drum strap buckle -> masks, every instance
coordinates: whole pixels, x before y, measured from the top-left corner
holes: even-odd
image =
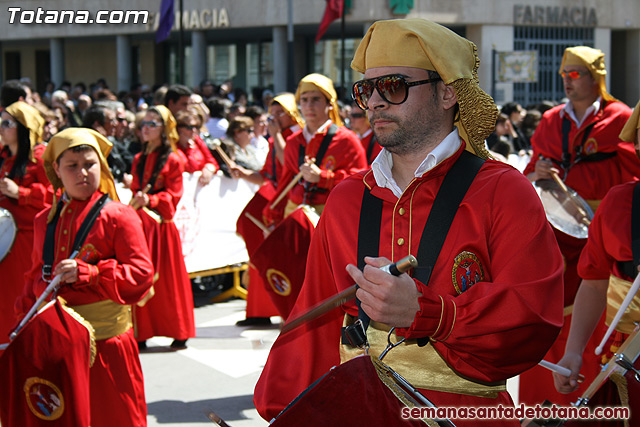
[[[347,343],[353,347],[368,350],[369,344],[367,338],[365,329],[361,319],[357,319],[354,323],[346,327],[342,328],[342,339],[343,343]]]
[[[42,268],[42,278],[46,283],[50,283],[52,280],[52,276],[51,278],[52,272],[52,266],[50,265],[43,265]]]

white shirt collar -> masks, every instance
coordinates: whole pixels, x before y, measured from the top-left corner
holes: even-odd
[[[324,133],[324,131],[327,127],[331,125],[332,121],[329,119],[323,124],[318,128],[315,134],[311,134],[311,133],[306,125],[303,130],[303,135],[307,143],[309,143],[317,133]]]
[[[586,119],[596,112],[599,111],[602,99],[600,95],[593,104],[587,108],[582,120],[578,120],[573,106],[570,100],[564,106],[561,111],[562,115],[566,115],[575,122],[578,128],[584,123]]]
[[[362,134],[358,134],[359,138],[362,140],[369,136],[372,132],[372,129],[370,128]]]
[[[454,154],[460,148],[461,142],[457,127],[430,152],[414,172],[414,176],[418,178],[435,167],[440,163]],[[392,175],[393,160],[390,152],[383,148],[371,165],[376,184],[381,187],[390,189],[396,197],[400,198],[404,190],[399,187]]]

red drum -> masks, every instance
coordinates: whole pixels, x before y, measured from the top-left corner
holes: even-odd
[[[90,411],[89,388],[90,367],[93,362],[91,354],[92,341],[90,330],[76,318],[77,314],[70,314],[62,305],[58,299],[44,307],[32,318],[9,345],[0,358],[0,420],[3,426],[88,426],[90,422]]]
[[[276,190],[271,181],[267,179],[254,196],[248,203],[238,218],[236,225],[237,232],[244,240],[250,258],[253,256],[260,245],[264,240],[264,235],[263,230],[252,221],[249,216],[250,215],[256,220],[262,222],[262,214],[263,210],[276,194]]]
[[[319,427],[343,425],[368,427],[373,426],[426,426],[421,420],[414,419],[402,420],[402,410],[405,406],[394,394],[392,390],[380,380],[377,370],[369,356],[360,356],[333,368],[327,373],[304,391],[279,414],[270,425],[274,427],[292,426]]]
[[[262,277],[267,290],[280,315],[286,320],[291,311],[303,284],[308,250],[319,216],[311,206],[302,205],[294,211],[274,229],[256,251],[251,261]]]

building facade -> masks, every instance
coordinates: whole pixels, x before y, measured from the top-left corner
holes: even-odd
[[[346,0],[347,10],[344,21],[335,20],[319,44],[314,41],[326,2],[314,0],[176,0],[173,30],[167,40],[156,44],[154,35],[160,19],[159,0],[114,0],[107,2],[96,0],[24,0],[20,2],[0,0],[0,81],[28,76],[40,92],[49,79],[58,87],[63,81],[91,83],[103,77],[114,91],[126,91],[136,82],[148,84],[182,82],[193,88],[206,78],[218,83],[231,79],[234,85],[258,93],[267,87],[275,92],[294,89],[298,79],[311,72],[320,72],[332,78],[337,86],[348,87],[361,76],[349,68],[354,49],[370,24],[376,20],[410,17],[427,18],[446,26],[476,43],[481,61],[479,76],[482,87],[500,103],[515,100],[525,105],[545,100],[558,100],[563,97],[561,80],[557,72],[565,47],[575,45],[587,45],[601,49],[606,55],[608,88],[613,95],[632,106],[640,97],[640,2],[636,0],[492,0]],[[503,81],[500,69],[504,52],[535,52],[536,69],[531,73],[532,82]]]

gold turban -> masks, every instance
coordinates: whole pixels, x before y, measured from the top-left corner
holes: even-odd
[[[636,143],[637,132],[640,127],[640,100],[635,107],[632,114],[628,120],[619,135],[620,140]]]
[[[607,101],[617,100],[607,92],[605,78],[607,73],[604,60],[604,53],[598,49],[585,46],[568,47],[565,50],[559,72],[561,74],[565,66],[574,65],[578,65],[585,66],[589,71],[594,80],[598,83],[600,96]]]
[[[271,107],[274,103],[278,103],[301,128],[305,125],[304,119],[301,117],[294,94],[290,93],[282,93],[275,97],[271,103],[269,107],[269,112],[271,115]]]
[[[306,76],[299,83],[295,96],[295,100],[299,103],[301,95],[305,92],[319,90],[328,99],[332,108],[329,114],[330,118],[336,125],[340,126],[343,124],[339,114],[339,108],[337,104],[337,94],[334,88],[332,80],[325,76],[320,74],[313,73]]]
[[[173,115],[170,110],[166,107],[162,105],[156,105],[152,107],[147,111],[157,112],[160,115],[164,125],[164,132],[170,145],[173,152],[177,152],[177,143],[179,139],[177,128],[177,123]]]
[[[29,130],[29,134],[31,150],[29,155],[30,161],[35,162],[33,147],[42,141],[42,137],[44,128],[45,121],[39,111],[30,105],[23,101],[17,101],[8,106],[5,111]]]
[[[371,68],[392,66],[420,68],[437,72],[445,84],[450,85],[455,89],[459,107],[459,119],[455,122],[461,136],[478,156],[485,158],[490,157],[483,140],[494,130],[498,111],[493,99],[480,88],[477,73],[479,61],[475,44],[440,25],[423,19],[411,18],[375,22],[369,29],[356,50],[351,66],[355,70],[362,73]]]
[[[48,222],[52,220],[56,210],[56,196],[57,190],[63,188],[63,183],[55,172],[53,165],[64,151],[75,146],[86,145],[91,146],[96,152],[100,161],[101,172],[99,190],[104,193],[107,193],[112,200],[119,200],[112,175],[108,164],[106,160],[112,148],[111,142],[105,137],[92,129],[84,128],[68,128],[52,136],[43,155],[44,166],[46,174],[54,189],[54,196],[51,210],[48,218]]]

